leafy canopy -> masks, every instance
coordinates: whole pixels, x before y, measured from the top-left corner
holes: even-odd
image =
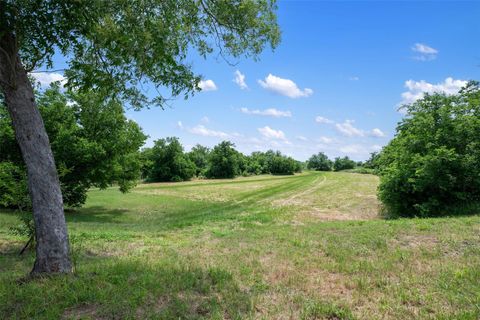
[[[124,193],[134,186],[140,175],[140,160],[138,150],[144,144],[146,137],[136,123],[125,118],[123,105],[116,99],[104,101],[101,96],[94,93],[81,93],[63,92],[57,83],[43,92],[37,93],[37,103],[45,124],[56,162],[65,205],[78,206],[85,202],[87,190],[92,186],[104,188],[116,182]],[[10,173],[10,178],[6,179],[4,183],[15,181],[19,187],[25,185],[25,169],[15,137],[11,122],[4,105],[0,103],[0,163],[3,167],[4,174]],[[0,188],[0,197],[20,193],[18,188],[7,193],[6,188]],[[28,198],[27,189],[23,186],[21,199]],[[18,201],[11,201],[11,206],[19,207]],[[5,200],[4,206],[8,206]]]
[[[187,97],[198,89],[200,77],[194,73],[188,59],[195,52],[204,57],[216,49],[221,56],[237,58],[243,55],[256,58],[268,44],[273,48],[279,43],[280,33],[275,14],[276,6],[275,0],[74,0],[5,0],[0,2],[0,36],[8,35],[15,40],[14,50],[18,50],[23,64],[28,72],[43,66],[52,67],[53,56],[58,49],[68,60],[68,68],[65,73],[68,79],[67,86],[83,92],[93,88],[106,96],[116,96],[129,102],[132,107],[139,108],[151,103],[163,106],[169,95],[174,97],[182,94]],[[137,85],[152,82],[157,89],[155,93],[142,92]],[[148,100],[147,94],[156,96]]]
[[[354,169],[356,166],[356,162],[352,160],[347,156],[343,157],[336,157],[333,163],[333,167],[334,171],[339,171],[343,170]]]
[[[235,146],[232,142],[228,141],[223,141],[214,147],[210,153],[209,158],[209,164],[208,168],[206,172],[206,176],[210,178],[233,178],[240,174],[240,162],[241,156],[239,152],[235,150]]]
[[[189,180],[196,174],[196,167],[194,162],[188,157],[179,141],[177,137],[167,137],[169,138],[156,140],[153,147],[144,151],[147,160],[149,160],[149,167],[147,171],[147,181],[153,182],[182,181]]]
[[[311,156],[308,161],[307,168],[312,170],[323,171],[331,171],[333,165],[332,161],[328,158],[328,156],[321,152],[317,153],[319,154],[313,155]]]
[[[432,216],[449,215],[457,213],[466,213],[471,209],[477,210],[480,199],[480,91],[478,83],[472,82],[457,95],[449,96],[442,94],[427,95],[413,104],[405,106],[407,114],[398,126],[396,136],[382,151],[375,162],[379,167],[381,178],[379,189],[379,196],[385,207],[387,214],[394,216]]]

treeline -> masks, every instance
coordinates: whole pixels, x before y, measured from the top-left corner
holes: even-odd
[[[153,147],[144,149],[141,153],[142,161],[142,178],[149,182],[182,181],[190,180],[195,177],[216,178],[233,178],[240,175],[245,176],[264,174],[289,175],[302,171],[302,163],[282,154],[278,151],[254,152],[250,155],[245,155],[235,149],[235,145],[229,141],[223,141],[211,149],[197,144],[190,152],[185,152],[183,147],[178,138],[174,137],[156,140]]]
[[[327,155],[321,152],[317,154],[311,156],[307,162],[307,168],[311,170],[324,171],[338,171],[355,169],[356,168],[362,167],[365,165],[361,162],[356,162],[352,160],[347,156],[343,157],[336,157],[333,161],[329,159]]]

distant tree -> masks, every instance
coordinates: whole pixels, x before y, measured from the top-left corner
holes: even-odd
[[[177,137],[167,137],[169,138],[156,140],[154,145],[148,153],[150,158],[151,164],[149,171],[147,175],[147,180],[151,182],[164,182],[168,181],[175,182],[189,180],[195,175],[196,169],[195,165],[185,153],[182,145],[181,145]]]
[[[299,165],[297,161],[290,157],[285,156],[280,153],[282,152],[277,151],[275,152],[271,151],[267,151],[266,155],[267,159],[268,172],[275,175],[292,175],[299,170]]]
[[[151,82],[157,87],[171,89],[171,96],[188,96],[199,88],[200,77],[194,74],[189,59],[195,52],[204,57],[213,52],[216,46],[222,56],[238,57],[242,55],[257,57],[267,44],[274,47],[279,43],[280,35],[275,13],[277,4],[272,0],[236,1],[192,0],[131,0],[87,1],[53,0],[34,1],[28,0],[2,0],[0,4],[0,91],[4,98],[28,174],[28,180],[36,231],[36,259],[32,273],[71,273],[68,236],[64,215],[60,183],[51,148],[41,115],[36,107],[35,96],[28,73],[42,67],[52,68],[54,54],[60,53],[67,58],[67,86],[84,93],[92,89],[106,98],[120,98],[136,109],[151,104],[164,106],[166,99],[160,93],[150,100],[137,84]]]
[[[188,154],[189,159],[194,163],[196,167],[196,171],[195,175],[198,176],[204,175],[207,169],[208,163],[208,159],[210,151],[208,147],[202,146],[198,144],[197,145],[193,147],[191,151]]]
[[[339,157],[335,158],[333,165],[334,172],[335,171],[339,171],[343,170],[354,169],[356,165],[356,162],[352,160],[347,156],[343,157],[344,158]]]
[[[374,169],[374,170],[378,169],[379,166],[378,161],[379,157],[379,153],[378,152],[374,152],[370,154],[370,158],[364,162],[363,167],[370,169]]]
[[[148,180],[148,178],[153,166],[153,161],[152,148],[144,148],[140,151],[141,171],[141,178],[144,180]]]
[[[424,98],[404,107],[406,115],[398,125],[395,137],[382,151],[375,162],[379,165],[380,177],[379,196],[389,216],[438,216],[459,213],[478,212],[480,205],[480,89],[478,83],[470,82],[458,95],[450,95],[441,94],[425,95]]]
[[[235,146],[232,142],[228,141],[223,141],[214,147],[210,153],[209,159],[209,163],[208,168],[206,172],[206,176],[210,178],[233,178],[240,174],[239,161],[239,153],[235,150]]]
[[[313,155],[311,156],[308,161],[307,168],[311,170],[324,171],[331,171],[333,165],[332,161],[328,158],[328,156],[321,152],[317,153],[319,154]]]
[[[85,202],[88,189],[92,187],[105,188],[113,183],[117,184],[122,192],[126,192],[135,185],[140,175],[141,162],[138,150],[144,143],[146,137],[136,123],[126,119],[122,104],[117,100],[106,100],[92,92],[82,93],[62,92],[58,84],[54,84],[48,89],[37,94],[38,107],[43,118],[57,166],[60,180],[64,204],[71,207],[81,206]],[[5,106],[0,104],[0,164],[10,172],[12,180],[5,178],[5,183],[15,181],[20,186],[27,186],[26,176],[26,169],[21,157],[21,153],[14,136],[12,123],[6,113]],[[3,206],[29,208],[28,188],[22,187],[10,192],[5,188],[0,188],[0,198],[11,197],[17,199],[9,204],[3,200]]]

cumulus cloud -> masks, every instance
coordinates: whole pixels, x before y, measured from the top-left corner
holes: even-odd
[[[370,135],[374,137],[385,137],[385,133],[378,128],[374,128],[371,132]]]
[[[309,140],[305,137],[300,135],[295,138],[298,140],[303,141],[307,141]]]
[[[456,94],[466,85],[468,81],[464,80],[454,79],[451,77],[447,77],[443,82],[436,84],[429,83],[424,80],[418,81],[410,80],[406,81],[404,86],[408,89],[401,94],[402,100],[399,104],[399,106],[406,104],[410,104],[424,97],[424,93],[444,93],[448,95]]]
[[[328,144],[329,144],[333,142],[333,140],[334,139],[330,138],[323,136],[322,136],[318,139],[321,143]]]
[[[218,89],[216,85],[213,80],[207,79],[209,80],[201,80],[198,85],[201,90],[204,91],[214,91]]]
[[[317,116],[315,119],[315,120],[317,123],[326,124],[333,124],[334,122],[334,121],[327,118],[321,116]]]
[[[53,72],[49,73],[50,72],[37,72],[29,74],[34,77],[37,82],[39,82],[42,87],[48,87],[51,83],[59,81],[63,85],[66,81],[66,79],[62,74]]]
[[[265,116],[278,117],[276,118],[283,117],[291,117],[292,115],[290,111],[284,111],[273,108],[269,108],[264,110],[251,110],[247,108],[241,108],[240,111],[245,114],[258,115]]]
[[[284,79],[270,74],[263,80],[258,80],[258,83],[264,88],[268,90],[276,93],[282,95],[292,98],[308,97],[313,94],[313,90],[309,88],[301,89],[298,87],[296,83],[289,79]]]
[[[438,50],[431,47],[425,44],[420,43],[416,43],[411,48],[411,50],[417,54],[414,58],[414,59],[422,61],[428,61],[436,59],[438,52]]]
[[[273,129],[268,126],[266,126],[262,128],[258,128],[259,133],[264,137],[264,138],[269,139],[286,140],[286,137],[283,131]]]
[[[234,76],[235,76],[233,81],[241,88],[239,89],[245,90],[243,89],[248,89],[248,86],[245,81],[245,75],[243,74],[238,70],[236,70],[234,74]]]
[[[187,131],[193,134],[208,137],[227,138],[230,136],[226,133],[221,131],[218,131],[206,128],[204,125],[197,125],[197,126],[190,128],[187,129]]]
[[[365,132],[364,131],[353,126],[354,122],[354,120],[346,120],[342,123],[339,123],[335,124],[335,128],[341,133],[346,136],[351,137],[361,137],[365,136]]]
[[[351,144],[349,145],[345,145],[339,148],[339,151],[345,154],[350,155],[363,157],[367,157],[371,152],[378,152],[382,147],[378,145],[371,145],[373,146],[362,144]]]

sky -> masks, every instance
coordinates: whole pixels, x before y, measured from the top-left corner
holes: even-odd
[[[411,103],[425,94],[438,91],[454,94],[469,80],[480,80],[480,1],[292,1],[280,0],[278,4],[278,19],[282,34],[282,41],[275,51],[266,50],[257,62],[240,57],[234,67],[215,55],[206,59],[192,57],[193,70],[203,76],[202,91],[186,101],[180,98],[170,102],[170,106],[164,109],[154,108],[139,111],[127,110],[127,117],[137,122],[149,137],[146,146],[151,146],[154,140],[170,136],[179,137],[187,151],[197,143],[211,147],[223,140],[230,140],[244,153],[274,149],[302,161],[319,152],[323,152],[332,158],[346,155],[355,160],[366,160],[371,152],[378,151],[393,138],[397,124],[404,116],[399,108],[402,103]],[[60,73],[35,73],[36,78],[43,84],[62,78]],[[54,69],[63,64],[62,57],[56,57]]]

